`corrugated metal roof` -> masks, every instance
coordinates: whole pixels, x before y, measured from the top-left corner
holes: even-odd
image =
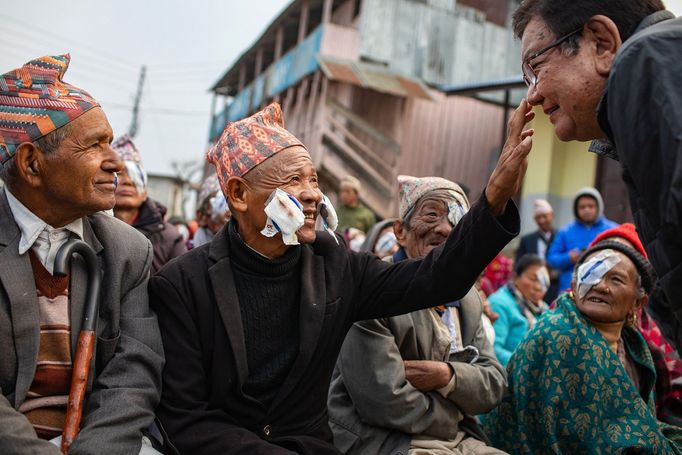
[[[334,81],[340,81],[386,93],[398,96],[412,98],[433,99],[427,86],[417,79],[405,77],[380,65],[363,62],[348,60],[327,56],[318,56],[320,66],[327,78]]]

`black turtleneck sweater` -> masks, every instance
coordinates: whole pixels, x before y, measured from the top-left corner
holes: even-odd
[[[244,392],[269,407],[287,376],[298,354],[299,346],[300,264],[301,246],[293,246],[281,257],[271,260],[261,255],[246,245],[237,232],[237,224],[233,217],[229,224],[230,260],[235,281],[244,333],[248,367],[248,378],[244,386]]]

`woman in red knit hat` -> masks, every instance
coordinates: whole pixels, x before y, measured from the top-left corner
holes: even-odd
[[[644,310],[640,310],[637,316],[637,325],[650,350],[656,369],[657,382],[655,387],[656,405],[657,416],[659,420],[682,427],[682,362],[679,355],[665,338],[656,323]],[[590,245],[590,247],[605,240],[614,240],[627,244],[639,252],[643,256],[648,259],[646,252],[639,238],[634,224],[624,223],[617,227],[605,231],[598,235]]]

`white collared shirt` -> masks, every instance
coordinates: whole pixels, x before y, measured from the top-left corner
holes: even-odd
[[[5,186],[5,191],[11,212],[21,232],[21,238],[19,244],[19,254],[22,255],[32,248],[37,257],[50,274],[53,274],[54,263],[57,252],[70,238],[75,237],[83,241],[83,224],[82,219],[78,219],[60,228],[53,228],[33,213],[11,194]]]

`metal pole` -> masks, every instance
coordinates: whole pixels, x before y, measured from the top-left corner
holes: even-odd
[[[146,66],[142,65],[138,85],[137,93],[135,99],[133,107],[133,114],[130,128],[129,129],[129,136],[133,138],[135,137],[138,130],[138,121],[139,107],[141,99],[143,88],[146,72]]]

